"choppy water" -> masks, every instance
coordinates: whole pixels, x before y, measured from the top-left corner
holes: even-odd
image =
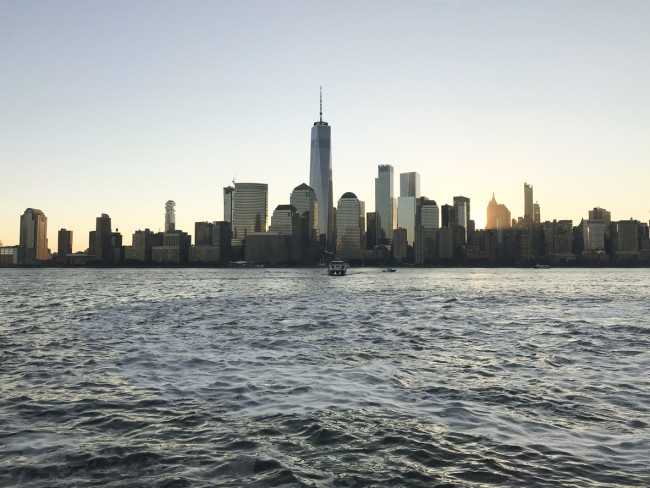
[[[374,486],[650,486],[650,272],[646,270],[537,270],[401,269],[396,273],[382,273],[376,269],[354,269],[347,277],[329,277],[320,269],[291,270],[155,269],[136,270],[0,269],[0,484],[4,486],[282,486],[351,487]]]

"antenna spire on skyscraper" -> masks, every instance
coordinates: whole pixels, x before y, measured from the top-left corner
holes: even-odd
[[[320,121],[322,124],[322,86],[320,86]]]

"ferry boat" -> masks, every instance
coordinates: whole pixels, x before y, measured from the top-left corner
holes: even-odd
[[[329,263],[328,272],[331,276],[335,275],[342,276],[346,274],[347,267],[345,262],[340,260],[334,260]]]

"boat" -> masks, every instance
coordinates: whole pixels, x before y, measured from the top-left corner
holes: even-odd
[[[542,264],[537,264],[535,267],[535,269],[550,269],[551,266],[550,265]]]
[[[382,270],[384,272],[396,272],[396,269],[394,268],[387,268]]]
[[[329,275],[334,276],[334,275],[341,276],[346,275],[347,266],[345,262],[340,260],[334,260],[329,263],[328,270]]]

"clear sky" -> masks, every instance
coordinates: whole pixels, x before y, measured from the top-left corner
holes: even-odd
[[[362,0],[114,1],[109,2],[0,0],[0,240],[5,246],[19,243],[19,217],[27,207],[40,208],[47,215],[50,246],[56,252],[56,231],[64,227],[74,231],[74,250],[85,250],[97,216],[108,213],[128,244],[135,229],[163,229],[165,201],[175,199],[177,226],[193,235],[195,221],[223,219],[222,188],[232,181],[269,183],[269,220],[275,205],[288,203],[292,188],[309,180],[310,128],[318,117],[319,85],[324,90],[324,119],[332,126],[334,200],[351,190],[373,211],[377,164],[390,163],[395,169],[397,197],[399,172],[419,171],[422,194],[444,205],[456,194],[471,197],[471,213],[479,228],[485,224],[485,209],[492,194],[516,216],[523,215],[523,182],[534,184],[534,199],[540,202],[542,220],[569,218],[576,224],[596,205],[611,210],[613,220],[633,218],[648,222],[650,209],[650,0]]]

